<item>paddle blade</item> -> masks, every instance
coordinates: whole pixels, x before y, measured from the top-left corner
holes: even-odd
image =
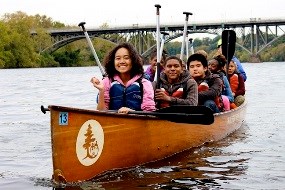
[[[231,30],[224,30],[222,33],[222,53],[226,58],[228,61],[229,62],[232,58],[235,52],[236,35],[235,31]]]
[[[209,108],[205,106],[198,106],[180,105],[175,105],[171,106],[156,110],[156,112],[163,113],[178,113],[195,114],[212,115],[213,113],[213,111]]]
[[[160,115],[155,115],[161,119],[167,120],[172,122],[181,123],[196,124],[209,125],[213,123],[214,121],[214,117],[212,113],[212,115],[196,114],[175,113],[174,113],[156,113]]]
[[[180,123],[203,124],[208,125],[213,123],[214,121],[213,111],[209,108],[205,106],[198,106],[178,105],[173,105],[175,106],[169,106],[155,111],[163,114],[158,117],[165,119],[166,120],[167,120],[179,123]]]

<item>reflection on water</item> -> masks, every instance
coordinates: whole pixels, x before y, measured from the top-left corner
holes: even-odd
[[[160,161],[120,171],[110,172],[87,182],[78,183],[61,186],[53,184],[51,180],[52,171],[51,148],[49,114],[44,115],[40,111],[40,105],[58,105],[88,108],[95,108],[95,103],[96,91],[88,81],[93,75],[100,77],[99,69],[93,67],[79,68],[57,68],[0,70],[0,83],[1,87],[0,100],[0,144],[1,148],[0,155],[0,189],[116,189],[256,189],[282,189],[285,182],[285,151],[284,147],[285,125],[284,115],[285,109],[285,102],[282,95],[285,91],[285,82],[284,77],[285,63],[262,63],[260,64],[244,64],[248,77],[246,84],[248,105],[246,122],[241,128],[223,140],[185,151]]]

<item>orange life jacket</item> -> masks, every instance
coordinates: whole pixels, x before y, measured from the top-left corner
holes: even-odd
[[[236,93],[239,85],[239,81],[238,76],[237,74],[233,74],[230,78],[230,82],[229,80],[230,84],[230,86],[233,93]]]
[[[215,103],[219,109],[219,110],[223,111],[224,109],[223,102],[221,96],[216,96],[214,100]],[[205,91],[209,89],[209,87],[207,83],[206,82],[202,82],[198,87],[198,92]]]
[[[164,92],[164,93],[169,96],[179,98],[183,98],[184,92],[184,90],[181,86],[180,88],[176,90],[173,94],[170,94],[163,88],[160,89],[165,91]],[[166,101],[161,101],[160,104],[160,108],[162,108],[170,106],[170,103]]]

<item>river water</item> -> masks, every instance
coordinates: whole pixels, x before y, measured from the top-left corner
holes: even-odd
[[[246,97],[248,101],[248,105],[246,121],[241,128],[221,141],[207,144],[201,147],[194,148],[161,161],[122,171],[115,172],[92,181],[79,184],[73,184],[60,189],[178,189],[285,189],[285,102],[284,98],[285,88],[285,62],[279,63],[242,63],[249,77],[246,83]],[[96,92],[89,81],[92,76],[101,77],[98,67],[81,67],[79,68],[49,68],[0,70],[0,149],[0,189],[28,189],[43,190],[59,189],[51,183],[52,167],[49,113],[44,115],[40,110],[40,106],[59,105],[86,108],[95,108],[96,104],[95,100]]]

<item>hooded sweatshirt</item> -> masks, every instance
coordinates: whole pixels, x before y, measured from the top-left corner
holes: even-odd
[[[174,105],[189,105],[196,106],[198,103],[198,87],[196,81],[190,77],[190,75],[189,71],[185,70],[181,73],[181,74],[177,83],[171,84],[168,82],[166,74],[163,71],[160,75],[160,88],[163,88],[166,92],[171,98],[171,100],[169,104],[169,106]],[[183,91],[182,97],[175,97],[171,96],[176,92],[181,90]],[[153,86],[155,87],[157,82],[153,82]]]

